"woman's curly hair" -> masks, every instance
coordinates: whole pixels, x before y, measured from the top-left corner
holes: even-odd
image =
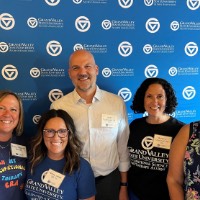
[[[166,99],[167,99],[166,103],[166,107],[164,112],[167,114],[172,114],[175,110],[176,106],[178,105],[174,90],[171,84],[164,79],[160,78],[148,78],[144,80],[137,90],[133,98],[132,105],[130,106],[134,113],[144,113],[145,111],[144,104],[144,100],[145,94],[148,88],[151,84],[160,84],[163,88],[166,94]]]

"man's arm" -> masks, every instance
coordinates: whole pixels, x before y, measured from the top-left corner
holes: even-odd
[[[128,183],[127,176],[127,172],[120,172],[121,176],[120,188],[119,195],[119,200],[126,200],[130,199],[128,197]]]

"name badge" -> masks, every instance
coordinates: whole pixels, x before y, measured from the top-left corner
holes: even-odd
[[[101,126],[104,127],[106,127],[113,128],[117,126],[117,116],[114,115],[102,114],[102,122]]]
[[[49,169],[46,174],[43,180],[44,183],[48,183],[47,184],[56,188],[59,188],[65,177],[66,176],[62,174],[51,169]]]
[[[154,137],[153,146],[156,147],[166,149],[170,149],[171,144],[172,140],[172,137],[168,136],[166,136],[155,134]]]
[[[17,144],[11,143],[11,155],[14,156],[25,158],[27,158],[27,153],[26,146],[21,145]]]

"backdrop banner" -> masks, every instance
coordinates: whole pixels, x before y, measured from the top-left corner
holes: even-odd
[[[130,107],[135,91],[144,79],[154,77],[164,78],[172,84],[176,92],[178,102],[178,106],[173,116],[186,123],[200,119],[200,76],[199,72],[200,64],[199,48],[200,42],[200,0],[194,0],[8,0],[0,0],[0,89],[9,89],[19,95],[23,101],[25,112],[25,134],[34,135],[38,122],[42,113],[48,110],[52,102],[73,90],[73,86],[68,76],[68,60],[71,53],[78,49],[86,49],[93,53],[99,68],[99,73],[97,83],[100,88],[114,93],[122,97],[127,107],[129,123],[134,119],[147,114],[134,114]]]

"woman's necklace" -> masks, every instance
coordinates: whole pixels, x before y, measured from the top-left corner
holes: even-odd
[[[4,146],[3,147],[0,143],[0,148],[3,149],[7,148],[10,144],[10,142],[12,138],[10,138],[8,142],[5,143],[8,143]]]
[[[0,145],[0,148],[3,149],[4,149],[8,147],[10,143],[9,143],[5,146]]]
[[[8,162],[9,162],[10,156],[10,149],[6,149],[8,146],[9,148],[12,140],[12,136],[7,142],[0,142],[0,161],[2,165],[2,163],[4,164]]]

